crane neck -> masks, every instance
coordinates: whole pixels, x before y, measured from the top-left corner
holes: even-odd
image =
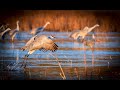
[[[92,27],[93,29],[97,27],[99,26],[95,25]]]
[[[19,23],[17,21],[17,28],[16,28],[19,32]]]
[[[47,23],[42,27],[44,28],[49,24]]]
[[[88,31],[89,32],[90,32],[95,28],[99,26],[95,25],[94,26],[89,28]]]

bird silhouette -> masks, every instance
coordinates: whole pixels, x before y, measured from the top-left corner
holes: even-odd
[[[44,30],[47,25],[51,23],[50,22],[46,22],[46,24],[42,27],[40,27],[32,29],[31,34],[36,35]]]
[[[47,37],[49,36],[43,35],[36,35],[34,36],[26,43],[27,44],[20,49],[24,51],[25,50],[29,51],[27,52],[29,53],[24,56],[27,57],[31,54],[37,50],[41,50],[45,52],[45,51],[49,51],[48,50],[53,52],[57,50],[58,49],[58,45],[55,43],[54,42],[52,39],[55,38],[55,37],[51,35],[52,36]]]
[[[6,35],[10,35],[10,36],[13,42],[15,36],[18,31],[19,33],[19,21],[16,22],[17,26],[15,30],[14,28],[13,30],[9,28],[8,28],[4,31],[1,33],[1,37],[4,41]]]
[[[0,27],[0,32],[2,32],[8,28],[9,28],[9,24],[2,24]]]
[[[82,37],[82,43],[83,41],[83,40],[87,34],[100,25],[97,24],[92,27],[90,27],[90,28],[86,26],[83,30],[79,30],[73,31],[70,35],[70,37],[76,40],[80,37]]]

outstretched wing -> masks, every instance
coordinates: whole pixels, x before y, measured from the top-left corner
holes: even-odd
[[[54,41],[49,38],[47,38],[43,43],[42,48],[46,50],[47,52],[49,50],[53,52],[57,50],[58,49],[58,45],[55,43],[54,42]]]
[[[42,27],[40,27],[36,29],[36,31],[35,35],[36,35],[44,30],[44,28]]]
[[[43,48],[48,51],[49,50],[53,52],[57,50],[58,49],[58,45],[56,43],[52,42],[50,43],[46,42],[43,44]]]
[[[33,44],[33,41],[36,39],[34,38],[38,36],[36,35],[34,36],[27,42],[25,46],[29,46],[32,42]]]
[[[9,34],[11,30],[12,29],[8,28],[6,30],[1,33],[1,39],[3,39],[4,41],[6,34]]]
[[[30,39],[25,45],[26,46],[24,46],[20,49],[25,50],[29,49],[29,48],[32,43],[33,45],[33,43],[35,39],[36,36],[37,38],[37,35],[36,35],[31,38]]]
[[[77,31],[72,32],[70,36],[71,38],[76,39],[78,38],[78,33],[79,35],[80,30],[75,30]]]
[[[9,33],[10,36],[12,36],[16,33],[19,32],[19,31],[15,29],[16,30],[11,30]]]
[[[36,35],[44,30],[44,28],[42,27],[38,27],[40,28],[35,28],[31,30],[33,31],[29,32],[34,35]]]
[[[87,30],[90,29],[86,26],[86,28],[85,26],[83,30]]]
[[[55,41],[53,41],[46,36],[45,35],[41,35],[43,36],[36,37],[34,41],[30,46],[29,49],[32,50],[41,50],[48,51],[48,50],[52,51],[56,51],[58,49],[58,45],[53,42]]]

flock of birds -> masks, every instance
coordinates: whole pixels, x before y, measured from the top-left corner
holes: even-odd
[[[28,54],[24,56],[27,57],[31,54],[37,50],[45,51],[49,51],[48,50],[53,52],[57,50],[58,49],[58,45],[53,41],[53,37],[54,39],[55,37],[51,35],[49,36],[38,34],[43,31],[48,24],[50,24],[50,22],[48,22],[42,27],[33,29],[31,32],[32,35],[33,33],[33,35],[25,45],[26,46],[24,46],[20,49],[24,51],[25,50],[29,51],[28,52]],[[95,36],[93,32],[92,37],[92,39],[90,40],[85,40],[86,35],[90,32],[97,27],[99,27],[99,25],[97,24],[91,27],[86,27],[82,30],[77,30],[72,32],[69,37],[74,39],[78,41],[81,40],[81,42],[85,45],[91,47],[89,48],[93,48],[93,47],[95,44]],[[3,41],[5,39],[6,35],[9,35],[10,36],[12,41],[14,41],[15,34],[16,35],[19,31],[19,21],[16,22],[17,26],[16,29],[5,28],[5,30],[4,30],[0,33],[0,37]]]

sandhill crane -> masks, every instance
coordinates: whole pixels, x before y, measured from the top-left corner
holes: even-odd
[[[0,38],[2,39],[6,38],[5,37],[6,32],[8,32],[12,29],[8,28],[7,29],[0,33]]]
[[[4,39],[6,34],[9,34],[11,36],[12,42],[16,34],[19,30],[19,21],[16,22],[17,26],[16,29],[12,30],[13,29],[8,28],[4,31],[2,32],[1,37],[3,39]]]
[[[9,24],[2,24],[0,27],[0,32],[2,32],[8,28]]]
[[[31,31],[31,34],[36,35],[40,32],[44,30],[47,25],[51,23],[50,22],[46,22],[46,24],[42,27],[36,28]]]
[[[36,35],[34,36],[26,43],[27,44],[20,49],[24,51],[25,50],[29,51],[28,52],[28,54],[24,56],[27,57],[31,54],[37,50],[48,51],[49,50],[53,52],[57,50],[58,49],[58,45],[53,42],[55,41],[51,40],[56,37],[50,36],[49,37],[45,35]]]
[[[70,36],[72,38],[77,40],[81,35],[82,39],[83,42],[83,40],[87,34],[93,30],[95,28],[99,26],[97,23],[95,26],[94,24],[94,26],[89,28],[89,27],[86,26],[83,30],[81,30],[73,31]]]

